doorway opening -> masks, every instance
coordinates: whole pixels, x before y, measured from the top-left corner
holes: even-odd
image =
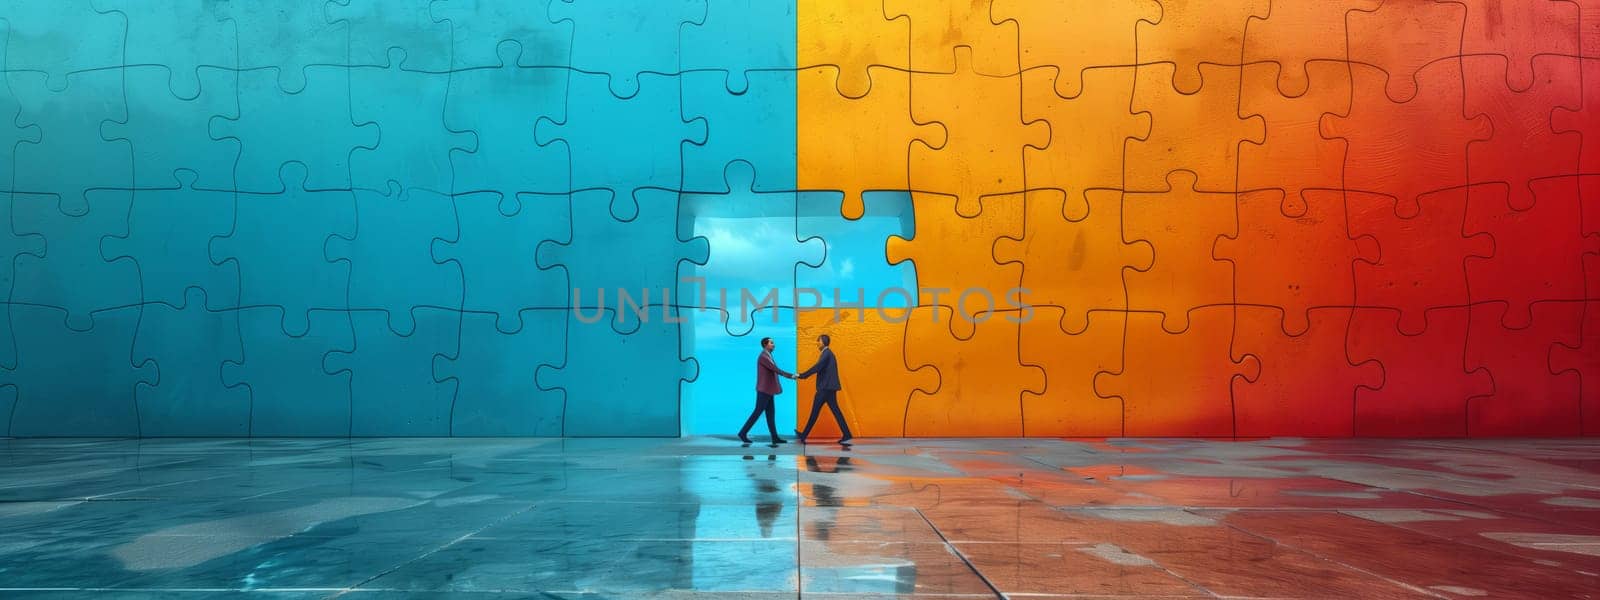
[[[912,236],[912,207],[908,192],[868,193],[864,217],[851,221],[838,215],[843,195],[837,192],[770,193],[745,191],[728,194],[685,194],[680,200],[680,235],[706,237],[711,253],[706,265],[686,264],[679,275],[700,281],[679,286],[679,298],[698,307],[703,285],[708,309],[692,309],[685,324],[683,352],[698,362],[698,377],[681,388],[680,434],[684,436],[731,436],[736,434],[755,404],[756,366],[762,337],[771,337],[775,344],[774,359],[781,368],[792,373],[809,366],[796,364],[796,309],[834,306],[833,290],[838,287],[840,302],[856,302],[858,287],[870,305],[885,288],[898,287],[915,290],[914,270],[910,264],[888,265],[884,249],[889,235]],[[781,437],[791,437],[797,426],[795,410],[798,382],[782,378],[783,393],[775,398],[777,431]],[[750,437],[758,441],[766,437],[766,423],[760,420],[751,428]],[[821,297],[795,293],[797,289],[816,289]],[[776,298],[776,308],[763,301]]]

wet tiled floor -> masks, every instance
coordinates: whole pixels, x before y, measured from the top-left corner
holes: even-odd
[[[741,446],[728,439],[692,438],[677,440],[363,439],[359,440],[0,440],[0,597],[239,597],[700,598],[1060,597],[1269,598],[1600,598],[1600,440],[1275,440],[1235,442],[1180,440],[864,440],[849,450],[829,445]]]

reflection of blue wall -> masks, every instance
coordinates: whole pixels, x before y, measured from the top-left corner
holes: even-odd
[[[671,287],[684,259],[738,263],[739,252],[681,236],[676,190],[719,193],[732,182],[748,193],[795,187],[795,10],[793,1],[675,1],[631,3],[445,0],[120,3],[116,12],[89,0],[10,3],[0,23],[1,192],[0,283],[9,294],[0,328],[0,435],[678,435],[680,387],[705,363],[714,375],[737,361],[739,386],[749,386],[751,351],[724,358],[715,339],[699,341],[709,356],[693,361],[691,326],[661,321],[583,324],[566,311],[570,285]],[[751,393],[731,394],[743,415]],[[720,409],[695,406],[694,422]]]

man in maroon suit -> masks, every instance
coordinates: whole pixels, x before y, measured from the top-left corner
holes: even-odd
[[[760,340],[762,351],[757,360],[756,399],[755,408],[739,432],[739,439],[746,444],[752,443],[747,435],[759,416],[764,413],[772,444],[786,443],[786,440],[779,438],[775,426],[775,415],[774,396],[782,392],[778,376],[794,379],[795,375],[779,368],[770,355],[776,345],[769,336]]]

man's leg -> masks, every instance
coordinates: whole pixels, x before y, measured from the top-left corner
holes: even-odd
[[[763,395],[761,408],[764,410],[766,422],[769,431],[770,439],[775,443],[780,440],[775,425],[775,398],[770,395]]]
[[[804,428],[800,433],[799,438],[803,441],[807,438],[817,419],[820,413],[825,396],[825,392],[820,390],[814,394],[813,402],[807,422]]]
[[[743,426],[740,430],[738,436],[741,441],[748,442],[747,434],[757,420],[763,409],[762,394],[758,391],[757,396],[756,404],[754,409]]]
[[[827,403],[842,433],[841,440],[848,440],[853,438],[845,418],[837,402],[837,391],[828,391]]]

